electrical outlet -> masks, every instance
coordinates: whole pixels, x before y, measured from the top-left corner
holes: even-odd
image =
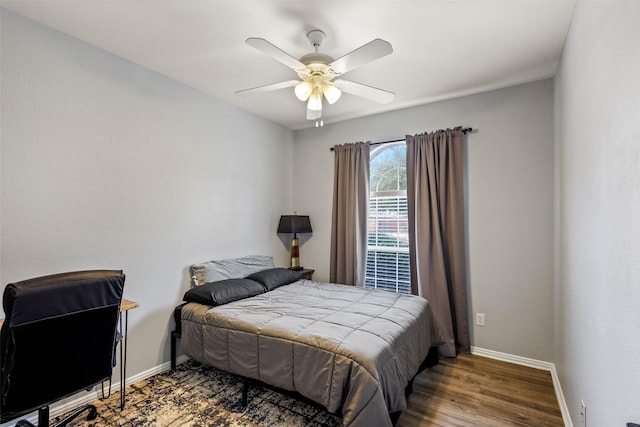
[[[581,420],[582,426],[585,426],[586,427],[587,423],[587,409],[584,400],[581,400],[581,406],[580,410]]]
[[[483,313],[477,313],[476,316],[476,325],[481,326],[485,326],[485,314]]]

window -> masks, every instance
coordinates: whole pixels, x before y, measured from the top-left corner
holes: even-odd
[[[365,287],[383,289],[396,292],[411,293],[409,262],[407,208],[406,179],[406,146],[404,141],[396,143],[381,145],[372,149],[370,156],[370,202],[368,216],[367,251]]]

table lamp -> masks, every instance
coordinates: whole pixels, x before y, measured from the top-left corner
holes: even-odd
[[[291,243],[291,263],[290,268],[293,270],[301,270],[304,268],[300,266],[299,249],[299,242],[297,236],[298,233],[311,233],[312,231],[309,216],[297,215],[294,211],[294,215],[282,215],[279,222],[277,233],[281,234],[288,233],[288,234],[293,233],[293,237]]]

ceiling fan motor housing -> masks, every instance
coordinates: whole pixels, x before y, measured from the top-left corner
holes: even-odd
[[[315,63],[323,64],[327,65],[333,62],[335,60],[330,56],[319,52],[319,48],[326,37],[325,33],[319,29],[315,29],[308,32],[307,37],[309,41],[314,48],[315,52],[302,56],[300,60],[303,64],[308,65]]]
[[[317,63],[323,64],[327,65],[333,62],[334,59],[330,56],[319,52],[307,54],[300,58],[300,62],[306,65]]]

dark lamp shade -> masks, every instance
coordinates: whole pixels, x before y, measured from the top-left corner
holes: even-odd
[[[279,222],[277,233],[311,233],[312,231],[309,216],[297,215],[282,215]]]

